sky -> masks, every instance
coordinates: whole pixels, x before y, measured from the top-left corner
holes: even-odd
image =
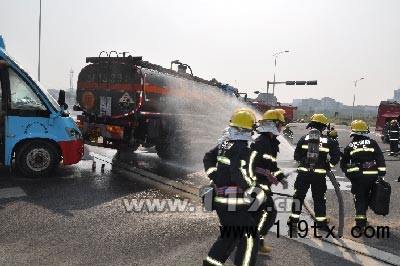
[[[330,97],[351,106],[355,94],[355,105],[379,105],[379,101],[393,98],[393,90],[400,88],[400,0],[246,0],[142,0],[42,0],[41,77],[41,82],[51,89],[66,89],[70,87],[70,70],[74,70],[74,88],[79,71],[86,65],[85,58],[99,55],[101,51],[125,51],[151,62],[169,68],[171,61],[177,59],[191,66],[195,75],[208,80],[213,78],[236,87],[242,92],[247,92],[250,97],[255,97],[254,91],[266,92],[267,81],[272,81],[275,72],[276,81],[297,80],[318,80],[318,86],[296,86],[276,85],[275,94],[280,102],[290,102],[294,99]],[[38,72],[39,0],[0,0],[0,34],[4,38],[8,52],[36,78]],[[275,69],[273,55],[284,50],[291,51],[278,56]],[[355,86],[353,81],[364,78]]]

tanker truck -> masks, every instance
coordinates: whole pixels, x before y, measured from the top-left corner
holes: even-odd
[[[239,96],[238,90],[231,86],[220,83],[214,79],[210,81],[186,73],[188,66],[178,62],[178,71],[161,67],[143,60],[139,57],[127,56],[123,52],[121,57],[116,53],[107,54],[102,56],[103,51],[98,57],[86,57],[87,65],[79,72],[77,86],[75,111],[82,111],[82,115],[78,115],[78,124],[86,142],[90,141],[100,146],[109,147],[121,150],[125,149],[136,150],[140,144],[144,147],[155,147],[159,157],[169,159],[178,159],[185,156],[185,151],[188,147],[183,135],[183,127],[186,128],[188,123],[195,127],[199,116],[207,115],[204,110],[212,110],[215,103],[215,91],[225,91],[235,97]],[[208,134],[201,127],[193,131],[197,136],[190,136],[194,139],[204,137]]]

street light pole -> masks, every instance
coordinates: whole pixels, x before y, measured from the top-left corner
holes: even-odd
[[[354,81],[355,91],[354,89],[353,100],[352,109],[351,122],[352,122],[354,118],[354,114],[355,100],[355,95],[356,87],[358,82],[364,79],[363,77],[359,79]]]
[[[273,90],[272,94],[274,97],[275,83],[276,69],[277,61],[277,57],[281,54],[290,52],[287,50],[284,51],[282,51],[274,54],[273,56],[275,57],[274,62],[274,70],[273,85]]]

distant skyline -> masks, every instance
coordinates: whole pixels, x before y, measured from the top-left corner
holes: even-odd
[[[144,60],[169,68],[171,61],[177,59],[190,65],[195,75],[207,79],[215,78],[220,81],[237,87],[240,91],[249,93],[249,97],[256,98],[254,91],[266,92],[267,81],[272,81],[275,70],[273,53],[290,50],[277,58],[276,81],[297,80],[318,80],[318,86],[294,86],[276,85],[275,92],[279,102],[290,102],[294,99],[330,97],[347,105],[352,105],[354,92],[356,96],[355,105],[379,105],[380,101],[393,98],[393,90],[400,88],[400,15],[400,0],[323,0],[283,0],[279,1],[265,0],[242,1],[236,0],[203,1],[173,0],[166,1],[158,0],[139,1],[125,0],[85,0],[42,0],[42,33],[41,82],[49,88],[69,88],[70,70],[74,69],[74,87],[80,71],[85,64],[85,57],[98,55],[100,51],[126,51],[133,55],[142,55]],[[4,38],[8,52],[37,79],[39,16],[39,0],[0,0],[3,12],[0,17],[0,33]],[[355,89],[354,82],[362,77],[366,78],[358,82]]]

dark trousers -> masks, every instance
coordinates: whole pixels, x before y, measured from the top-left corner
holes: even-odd
[[[371,190],[374,184],[378,177],[377,175],[365,175],[361,176],[358,176],[351,179],[352,186],[351,191],[353,195],[355,206],[356,213],[355,216],[356,225],[363,227],[365,227],[367,222],[367,218],[366,214],[368,207],[368,203],[370,195]]]
[[[265,236],[274,224],[277,216],[277,211],[272,197],[269,196],[264,204],[262,204],[260,210],[255,213],[255,217],[259,231],[261,240],[262,239],[264,235]]]
[[[327,188],[326,182],[325,175],[308,172],[300,172],[297,177],[294,186],[295,192],[293,197],[292,210],[292,214],[289,219],[293,222],[298,223],[304,201],[309,188],[311,187],[312,195],[314,203],[314,209],[315,215],[317,219],[317,225],[322,226],[326,225],[326,200],[325,196]]]
[[[399,141],[397,140],[390,140],[390,153],[393,154],[393,153],[397,154],[398,152],[398,147]]]
[[[208,256],[212,260],[216,261],[222,264],[226,262],[235,247],[237,247],[235,258],[235,265],[255,265],[257,255],[259,247],[259,236],[257,230],[256,231],[257,225],[252,213],[245,209],[233,211],[228,211],[227,205],[219,204],[214,204],[222,227],[226,227],[235,228],[244,232],[250,228],[256,229],[251,232],[255,234],[234,234],[231,230],[231,234],[220,235],[209,251]],[[216,265],[204,260],[202,265]]]

